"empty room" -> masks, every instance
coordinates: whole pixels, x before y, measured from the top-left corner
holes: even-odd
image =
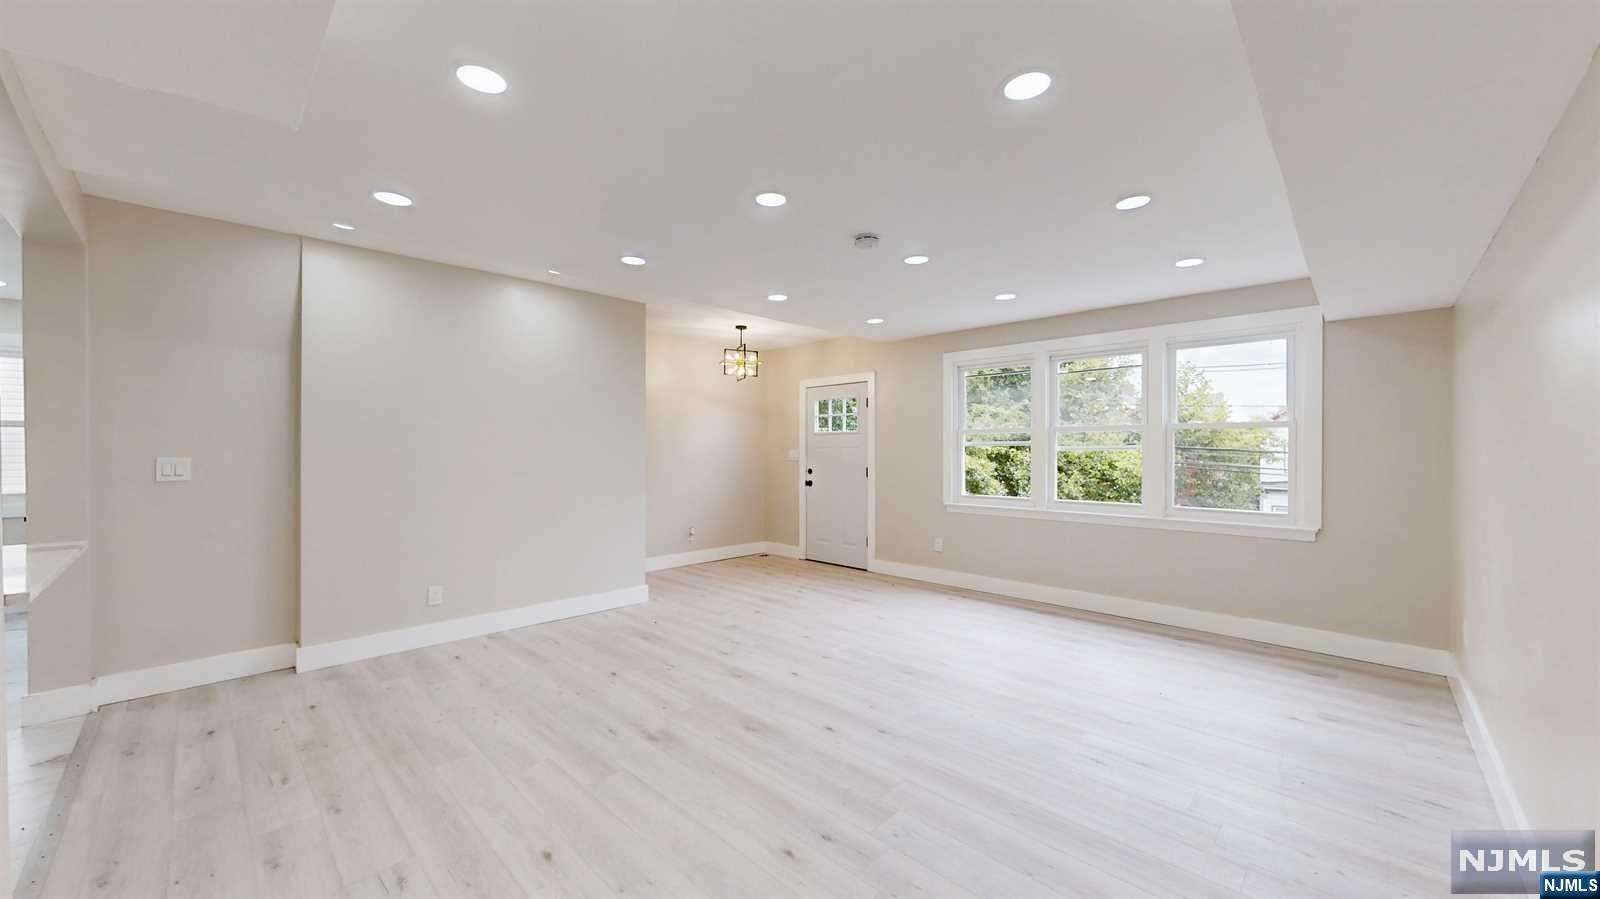
[[[1580,0],[0,0],[0,515],[5,599],[5,888],[21,899],[528,897],[1281,897],[1600,896],[1600,2]]]

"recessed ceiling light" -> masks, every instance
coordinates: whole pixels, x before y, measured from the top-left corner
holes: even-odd
[[[1131,195],[1118,200],[1115,204],[1116,209],[1122,211],[1127,211],[1141,208],[1151,202],[1151,197],[1147,195]]]
[[[349,231],[355,230],[355,226],[341,222],[335,222],[331,225],[337,229]]]
[[[553,269],[547,269],[547,274],[553,276],[560,276],[561,272],[557,270]]]
[[[759,205],[765,207],[781,207],[787,203],[787,196],[781,193],[775,192],[763,192],[755,195],[755,202]]]
[[[372,193],[373,198],[387,205],[398,207],[408,207],[414,204],[412,199],[405,195],[391,191],[379,190]]]
[[[4,281],[0,281],[0,288],[6,287],[8,283]]]
[[[1052,82],[1051,76],[1043,72],[1037,71],[1031,71],[1016,75],[1006,82],[1003,89],[1004,96],[1012,100],[1028,100],[1038,97],[1048,90]]]
[[[476,65],[464,65],[457,68],[456,75],[459,81],[473,90],[488,94],[501,94],[507,89],[507,82],[501,75],[494,71],[485,67]]]
[[[1005,301],[1013,300],[1017,298],[1017,294],[1013,293],[999,293],[994,296],[994,300]]]
[[[911,255],[904,258],[904,263],[910,265],[921,265],[930,261],[930,256],[920,255]]]
[[[1187,268],[1202,265],[1206,259],[1199,257],[1188,257],[1180,259],[1175,262],[1175,266],[1181,268]]]
[[[767,299],[772,302],[785,302],[788,298],[787,294],[775,293],[767,296]]]
[[[885,322],[885,318],[877,317],[866,319],[866,323],[870,325],[879,325]]]
[[[642,266],[646,264],[647,260],[642,257],[630,255],[625,255],[619,258],[622,263],[631,266]]]

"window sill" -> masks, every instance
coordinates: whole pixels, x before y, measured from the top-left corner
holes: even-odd
[[[993,505],[970,502],[945,504],[946,511],[968,514],[1026,518],[1154,529],[1199,532],[1314,543],[1320,528],[1171,517],[1155,517],[1137,514],[1040,509],[1015,505]]]

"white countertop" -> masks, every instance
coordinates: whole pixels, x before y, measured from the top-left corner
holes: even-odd
[[[24,595],[35,602],[82,554],[87,544],[83,542],[59,542],[57,543],[8,545],[3,547],[4,595],[9,596]]]

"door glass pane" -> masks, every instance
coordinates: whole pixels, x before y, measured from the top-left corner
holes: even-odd
[[[964,428],[973,429],[1011,428],[1028,429],[1032,427],[1031,410],[1031,370],[1027,365],[968,370],[964,372]]]
[[[1134,425],[1143,423],[1143,355],[1134,353],[1066,360],[1058,362],[1059,422],[1064,425]]]
[[[1287,339],[1277,339],[1180,349],[1176,353],[1176,382],[1179,422],[1266,422],[1287,420]]]
[[[1068,433],[1058,435],[1056,461],[1056,495],[1059,500],[1137,504],[1142,502],[1142,478],[1143,462],[1140,432],[1132,431]]]
[[[1289,507],[1288,428],[1250,428],[1178,430],[1175,435],[1175,505],[1186,507],[1257,511],[1286,515]]]

